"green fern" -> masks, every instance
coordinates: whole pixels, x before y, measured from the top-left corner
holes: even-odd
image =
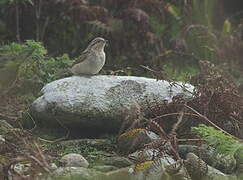
[[[243,146],[243,143],[238,142],[237,140],[230,136],[226,135],[221,131],[217,130],[212,127],[209,127],[205,125],[199,125],[199,127],[193,127],[192,130],[194,132],[204,139],[208,144],[209,146],[213,147],[216,151],[216,153],[219,153],[227,156],[228,155],[233,155],[236,151],[238,149]]]
[[[36,42],[32,40],[27,40],[25,43],[21,44],[16,43],[12,43],[8,45],[0,46],[0,90],[2,91],[13,89],[18,84],[19,88],[20,87],[27,82],[30,83],[39,83],[44,84],[51,81],[58,79],[55,74],[63,70],[72,64],[73,60],[72,61],[66,53],[60,57],[55,57],[55,58],[47,56],[47,51],[40,42]]]

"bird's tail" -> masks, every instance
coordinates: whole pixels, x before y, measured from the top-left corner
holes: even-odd
[[[59,79],[71,76],[74,74],[72,73],[70,68],[66,68],[68,69],[65,69],[61,71],[56,73],[55,76],[58,80]]]

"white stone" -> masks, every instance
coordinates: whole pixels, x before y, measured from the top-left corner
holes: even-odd
[[[60,160],[63,165],[63,166],[68,167],[83,167],[87,168],[89,165],[88,161],[81,155],[79,154],[73,153],[69,153],[71,154],[67,154],[62,157],[61,160]]]
[[[157,102],[162,103],[165,101],[171,101],[173,96],[180,94],[185,94],[190,97],[192,95],[188,91],[193,92],[193,86],[186,83],[187,91],[184,91],[181,87],[182,83],[177,83],[181,85],[171,86],[169,82],[165,81],[142,77],[126,76],[115,76],[99,75],[97,76],[74,76],[54,81],[46,85],[41,91],[42,95],[33,103],[31,108],[32,116],[41,124],[38,126],[60,127],[60,122],[70,129],[79,128],[85,130],[93,130],[105,132],[110,131],[118,131],[123,121],[134,106],[135,102],[144,109],[150,104]]]

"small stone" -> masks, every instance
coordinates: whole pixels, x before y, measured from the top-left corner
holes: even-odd
[[[56,170],[58,168],[56,164],[55,163],[51,163],[50,166],[51,171],[52,170]]]
[[[30,171],[31,163],[24,163],[26,164],[22,163],[18,163],[16,164],[15,164],[13,168],[15,172],[19,173],[19,174],[23,175],[27,173],[28,173],[29,169]]]
[[[88,161],[81,155],[80,154],[70,153],[71,154],[67,154],[62,157],[60,161],[61,162],[63,166],[68,167],[83,167],[87,168],[89,165]]]

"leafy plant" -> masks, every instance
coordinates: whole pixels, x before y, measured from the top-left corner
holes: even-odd
[[[73,62],[74,61],[69,58],[68,54],[61,55],[63,56],[53,58],[53,57],[48,58],[43,62],[42,66],[44,71],[42,71],[42,77],[43,77],[45,82],[50,82],[56,80],[58,78],[57,75],[59,73],[66,69],[66,68],[71,66]]]
[[[213,147],[216,151],[218,153],[226,155],[233,155],[236,151],[238,148],[243,146],[243,143],[241,143],[232,137],[224,134],[222,131],[217,130],[212,127],[211,127],[204,125],[199,125],[198,127],[194,127],[192,128],[193,132],[194,132],[202,138],[207,142],[209,146]]]
[[[1,60],[0,63],[0,88],[7,92],[16,87],[24,87],[28,88],[28,85],[32,84],[33,85],[38,84],[42,85],[46,83],[54,80],[58,77],[54,76],[57,72],[61,71],[72,64],[73,61],[69,58],[69,56],[65,54],[63,56],[54,58],[47,56],[47,51],[41,43],[31,40],[27,40],[24,44],[12,43],[8,45],[1,46],[0,49]]]

